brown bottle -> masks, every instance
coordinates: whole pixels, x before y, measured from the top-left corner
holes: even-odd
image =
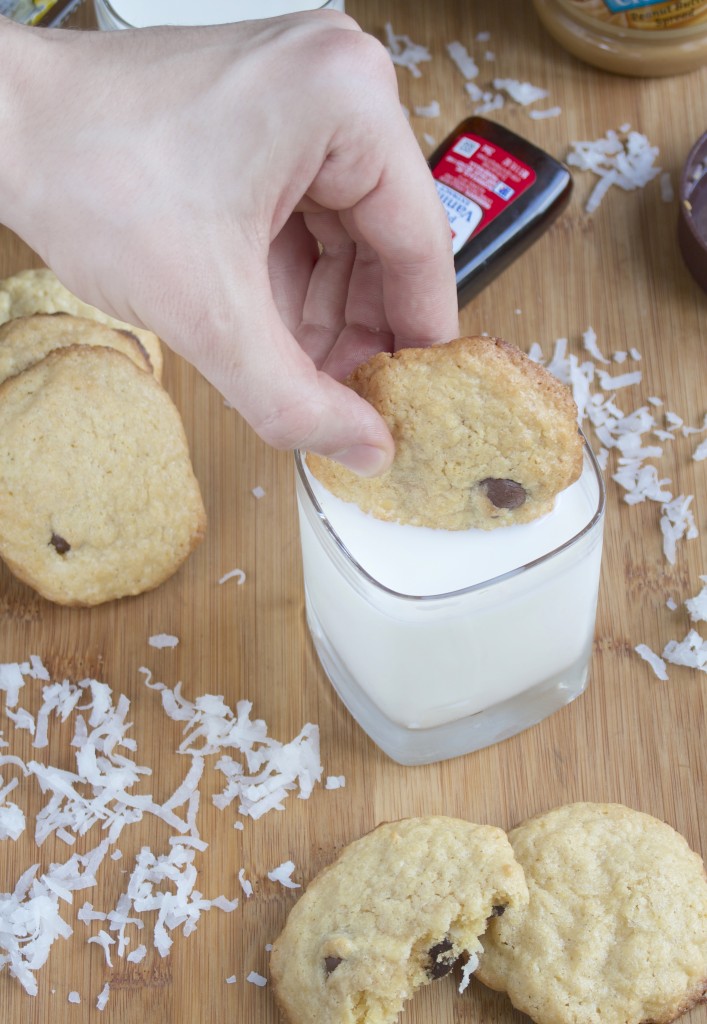
[[[458,297],[460,309],[542,234],[567,204],[572,190],[572,177],[567,167],[534,145],[504,127],[479,116],[464,120],[440,145],[429,161],[439,194],[448,216],[452,232]]]

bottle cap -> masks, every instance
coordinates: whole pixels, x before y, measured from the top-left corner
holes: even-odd
[[[690,152],[682,172],[679,191],[680,205],[678,228],[678,242],[685,263],[699,285],[707,292],[707,132],[697,140]]]

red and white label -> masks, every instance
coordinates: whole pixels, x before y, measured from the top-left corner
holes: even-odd
[[[466,242],[506,209],[536,181],[535,171],[517,158],[484,138],[467,133],[458,137],[433,170],[436,186],[451,225],[454,254],[458,252]]]

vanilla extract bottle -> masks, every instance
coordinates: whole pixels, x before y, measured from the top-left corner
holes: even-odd
[[[543,233],[566,206],[572,190],[572,177],[566,166],[533,144],[502,126],[480,116],[473,116],[462,122],[435,151],[429,162],[438,192],[450,222],[455,263],[458,299],[460,308],[476,295]]]

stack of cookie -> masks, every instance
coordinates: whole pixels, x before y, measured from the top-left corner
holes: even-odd
[[[13,573],[48,599],[60,604],[89,606],[152,589],[173,574],[203,537],[206,519],[200,490],[193,471],[180,414],[161,384],[162,352],[156,335],[112,320],[70,294],[49,270],[26,271],[0,282],[0,555]]]
[[[540,1024],[666,1024],[707,997],[707,880],[702,860],[676,831],[662,821],[619,804],[575,803],[533,817],[510,832],[446,817],[416,818],[383,825],[346,848],[337,861],[315,878],[295,905],[272,951],[272,975],[279,1004],[289,1024],[394,1024],[403,1005],[419,987],[462,967],[462,991],[472,973],[489,987],[508,993],[514,1006]]]

